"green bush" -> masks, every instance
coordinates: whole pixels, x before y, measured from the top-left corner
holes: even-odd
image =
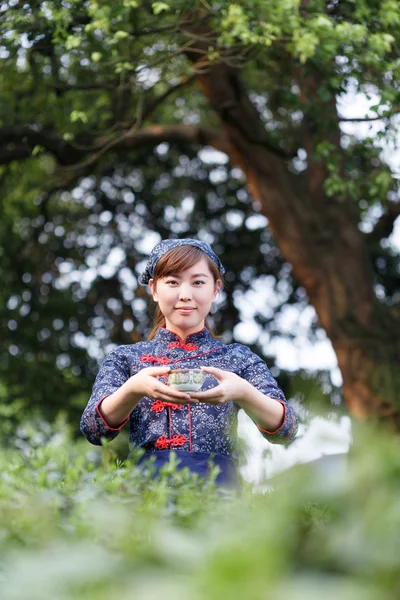
[[[181,598],[286,599],[296,600],[331,599],[372,600],[400,597],[400,451],[398,439],[364,428],[357,432],[345,472],[334,477],[318,473],[311,466],[303,465],[285,472],[272,492],[262,493],[245,484],[241,493],[218,491],[212,480],[207,483],[185,471],[177,472],[173,459],[157,480],[153,478],[151,468],[144,472],[136,466],[136,457],[122,463],[109,446],[98,448],[89,446],[84,439],[74,443],[64,424],[58,423],[53,431],[43,427],[40,435],[28,427],[20,433],[24,440],[21,449],[2,450],[0,456],[0,591],[3,600],[77,600]]]

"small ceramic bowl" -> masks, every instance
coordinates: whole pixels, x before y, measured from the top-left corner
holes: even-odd
[[[181,391],[198,391],[202,386],[204,382],[206,376],[204,372],[200,369],[195,368],[191,369],[185,369],[174,369],[168,372],[168,383],[170,387],[176,390]]]

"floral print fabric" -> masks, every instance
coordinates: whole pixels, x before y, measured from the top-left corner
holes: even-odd
[[[239,408],[234,402],[216,406],[204,403],[180,405],[144,397],[132,411],[129,418],[117,427],[109,427],[99,410],[99,406],[103,399],[117,390],[127,379],[146,367],[168,364],[173,368],[197,368],[201,366],[211,366],[233,372],[245,379],[264,394],[282,403],[284,407],[284,421],[277,431],[270,432],[259,428],[264,437],[272,442],[288,444],[295,438],[297,431],[297,420],[293,409],[288,403],[264,361],[242,344],[225,345],[222,341],[214,339],[206,328],[189,336],[183,342],[175,333],[160,327],[154,339],[130,345],[119,346],[106,357],[96,378],[90,398],[81,418],[81,431],[88,441],[100,446],[102,437],[110,440],[116,437],[123,426],[129,421],[131,443],[149,453],[166,448],[183,450],[189,452],[216,453],[236,460],[237,415]],[[217,386],[217,380],[208,373],[201,390]]]

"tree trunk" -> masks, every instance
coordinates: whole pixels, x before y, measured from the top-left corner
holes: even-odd
[[[344,399],[350,413],[360,418],[372,418],[388,423],[393,429],[400,430],[400,322],[395,312],[376,299],[373,289],[374,274],[364,235],[358,229],[354,206],[350,200],[329,198],[323,193],[324,165],[309,161],[304,189],[299,189],[299,185],[288,169],[288,161],[270,147],[265,137],[265,128],[241,84],[237,71],[224,64],[218,64],[198,74],[198,79],[213,108],[219,115],[227,141],[232,162],[240,167],[246,175],[250,192],[261,204],[263,213],[268,219],[277,244],[285,258],[291,263],[298,282],[304,287],[321,323],[334,347],[343,379]],[[188,55],[195,63],[199,55]],[[333,137],[339,138],[339,127]],[[313,144],[310,135],[307,143]]]

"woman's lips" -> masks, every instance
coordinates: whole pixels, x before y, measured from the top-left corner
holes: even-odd
[[[188,314],[192,313],[195,309],[193,308],[177,308],[176,310],[182,314]]]

